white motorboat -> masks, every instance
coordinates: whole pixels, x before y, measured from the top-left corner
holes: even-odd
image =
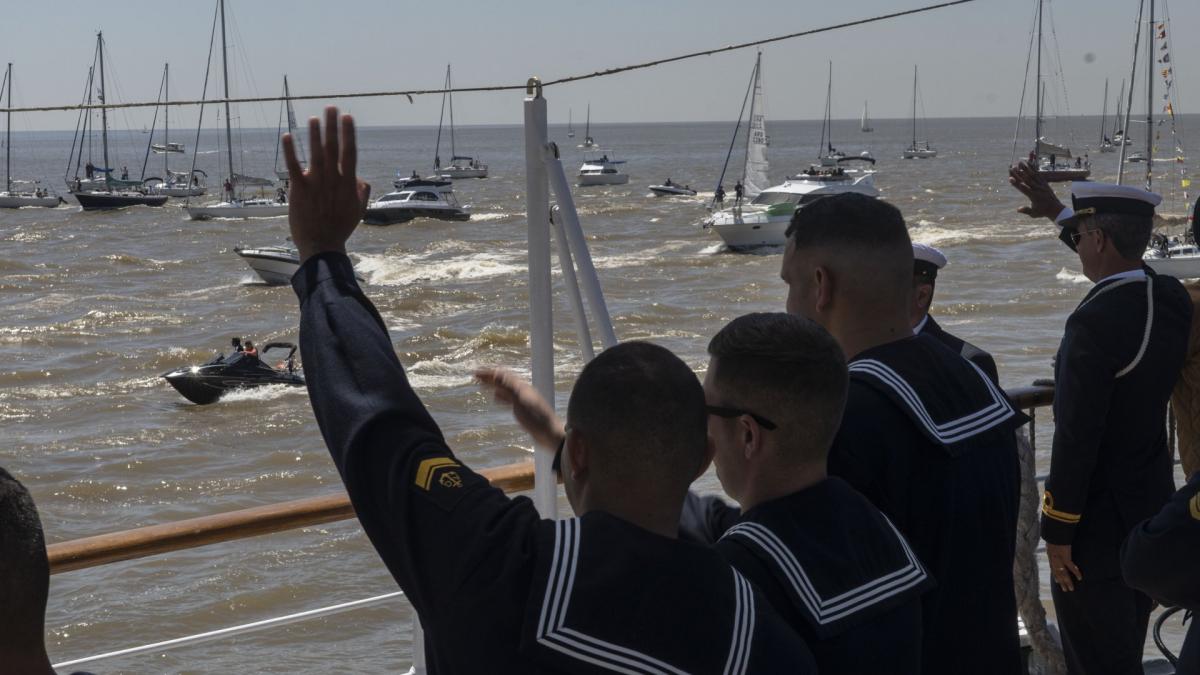
[[[435,166],[434,175],[440,178],[447,179],[488,178],[488,166],[480,162],[471,156],[459,155],[456,150],[451,71],[451,67],[448,63],[446,71],[442,108],[443,115],[448,106],[449,112],[449,125],[451,152],[451,163],[445,167],[441,167],[440,150],[440,143],[443,125],[443,119],[440,115],[435,154]]]
[[[285,201],[267,198],[253,198],[251,199],[235,199],[208,205],[185,205],[184,208],[192,220],[203,220],[216,218],[231,219],[264,218],[288,216],[288,205]]]
[[[782,246],[786,244],[785,232],[797,210],[825,196],[848,193],[856,193],[874,197],[880,195],[874,183],[874,171],[815,165],[804,172],[790,178],[782,184],[765,189],[747,204],[716,211],[705,225],[715,231],[730,249],[736,250],[766,246]],[[854,161],[860,158],[848,158],[844,161]]]
[[[912,136],[910,145],[902,151],[902,159],[927,159],[937,157],[937,150],[931,148],[927,138],[923,143],[918,142],[917,123],[917,109],[919,93],[918,82],[918,69],[914,64],[914,72],[912,102],[912,113],[911,120]]]
[[[428,218],[451,221],[467,221],[470,217],[470,211],[459,205],[452,191],[436,191],[431,189],[420,188],[401,190],[385,194],[369,204],[363,218],[364,223],[379,225],[385,225],[408,222],[417,218]]]
[[[606,152],[599,157],[586,156],[578,174],[578,186],[620,185],[629,183],[630,176],[622,171],[624,160],[611,159]]]
[[[1159,274],[1170,276],[1183,280],[1200,278],[1200,248],[1193,243],[1184,243],[1169,246],[1164,253],[1161,249],[1149,248],[1143,256],[1143,262]]]
[[[176,142],[170,142],[162,144],[151,144],[150,149],[156,154],[161,154],[176,153],[180,154],[185,152],[184,144]]]
[[[1143,163],[1147,162],[1147,154],[1140,152],[1134,152],[1126,157],[1126,162],[1135,163]]]
[[[267,246],[263,247],[235,247],[234,252],[244,260],[250,268],[254,270],[263,281],[269,285],[282,285],[289,284],[294,273],[298,270],[300,263],[298,251],[294,247],[282,246]]]
[[[651,185],[647,187],[657,196],[694,196],[698,193],[687,185],[679,185],[668,178],[667,181],[659,185]]]
[[[36,187],[31,190],[14,190],[13,185],[17,182],[9,179],[8,183],[9,189],[0,193],[0,208],[19,208],[32,207],[51,208],[63,203],[62,198],[44,188]]]

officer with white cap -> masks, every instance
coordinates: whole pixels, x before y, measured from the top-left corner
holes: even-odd
[[[924,334],[934,338],[979,367],[998,386],[998,372],[994,359],[989,353],[944,330],[929,314],[935,289],[937,274],[948,263],[945,255],[937,248],[923,243],[913,242],[912,246],[914,261],[913,290],[911,315],[914,334]]]
[[[1158,195],[1130,186],[1088,182],[1072,182],[1072,208],[1063,207],[1048,185],[1026,165],[1012,168],[1009,181],[1032,201],[1023,214],[1053,218],[1061,228],[1060,239],[1077,253],[1086,276],[1096,283],[1068,319],[1055,362],[1055,429],[1050,470],[1043,501],[1042,533],[1055,583],[1052,592],[1069,669],[1073,673],[1139,673],[1151,605],[1150,597],[1128,586],[1121,576],[1120,547],[1134,527],[1160,510],[1173,494],[1172,464],[1166,437],[1166,406],[1186,355],[1192,309],[1189,297],[1176,278],[1157,275],[1141,261],[1151,233],[1154,208],[1162,200]]]

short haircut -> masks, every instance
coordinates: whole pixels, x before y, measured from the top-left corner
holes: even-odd
[[[695,374],[685,363],[667,349],[647,342],[629,341],[607,349],[586,365],[576,381],[568,403],[567,425],[584,436],[595,459],[592,463],[593,471],[608,478],[645,484],[648,478],[660,483],[666,488],[684,489],[695,479],[707,455],[707,421],[703,388]]]
[[[41,645],[43,640],[44,618],[49,586],[49,567],[44,537],[39,517],[31,495],[23,485],[4,469],[0,467],[0,647],[28,649],[30,644]]]
[[[910,270],[912,261],[911,241],[901,212],[894,206],[883,200],[856,193],[845,193],[821,198],[796,210],[785,235],[793,240],[797,249],[821,246],[833,248],[859,250],[874,248],[891,248],[908,247]]]
[[[1132,260],[1140,260],[1150,240],[1153,227],[1153,222],[1151,218],[1127,214],[1109,213],[1101,213],[1091,216],[1091,222],[1092,226],[1104,231],[1110,239],[1118,253],[1124,258]]]
[[[766,417],[777,424],[787,458],[797,463],[823,462],[840,424],[847,397],[848,375],[846,359],[837,341],[816,321],[786,313],[751,313],[732,320],[709,341],[708,352],[713,358],[711,380],[724,398],[720,404],[742,407]]]

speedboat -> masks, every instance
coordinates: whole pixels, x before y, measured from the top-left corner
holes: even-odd
[[[254,270],[263,281],[269,285],[285,285],[290,283],[292,277],[301,265],[297,248],[286,246],[266,246],[264,247],[235,247],[234,252],[244,260],[250,268]]]
[[[445,192],[452,191],[453,187],[452,181],[440,178],[421,178],[414,173],[412,176],[398,176],[393,182],[394,187],[398,190],[408,189],[413,190],[420,188],[437,192]]]
[[[451,163],[448,167],[439,168],[438,173],[439,177],[446,179],[485,178],[488,176],[488,166],[479,162],[473,158],[468,156],[452,156]]]
[[[268,343],[261,350],[262,357],[248,355],[243,352],[234,352],[227,357],[222,353],[203,364],[173,370],[162,375],[178,392],[190,401],[201,405],[215,403],[225,392],[271,385],[305,386],[305,381],[295,363],[296,344],[283,342]],[[281,363],[281,368],[270,367],[266,359],[267,353],[273,350],[287,350],[287,355]]]
[[[1126,162],[1135,163],[1144,163],[1147,161],[1146,154],[1142,152],[1134,152],[1126,157]]]
[[[224,218],[237,219],[288,216],[288,206],[287,202],[266,198],[255,198],[251,199],[236,199],[215,204],[200,206],[184,206],[191,220],[202,220],[214,218]]]
[[[155,154],[178,153],[182,153],[185,151],[184,144],[176,142],[169,142],[164,144],[152,144],[150,147]]]
[[[469,211],[459,205],[452,191],[437,191],[425,188],[405,189],[388,193],[369,204],[362,221],[369,224],[384,225],[402,223],[418,218],[430,218],[452,221],[467,221],[470,217]]]
[[[715,211],[704,227],[713,229],[721,238],[729,249],[737,250],[766,246],[782,246],[786,244],[786,231],[796,211],[806,205],[826,196],[837,194],[856,193],[876,197],[880,194],[874,184],[875,171],[871,170],[846,169],[838,165],[831,166],[828,158],[822,158],[822,162],[787,180],[782,184],[766,188],[747,204]],[[841,162],[860,161],[872,161],[857,157],[844,158]]]
[[[621,170],[624,161],[610,159],[606,153],[599,157],[585,155],[585,158],[578,175],[578,186],[615,185],[627,184],[629,180],[629,175]]]
[[[651,185],[647,187],[657,196],[694,196],[698,193],[687,185],[682,186],[675,183],[668,179],[665,183],[658,185]]]

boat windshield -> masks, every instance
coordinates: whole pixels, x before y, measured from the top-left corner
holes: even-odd
[[[379,198],[379,202],[402,201],[407,200],[413,193],[411,192],[401,192],[397,193],[387,194]]]

